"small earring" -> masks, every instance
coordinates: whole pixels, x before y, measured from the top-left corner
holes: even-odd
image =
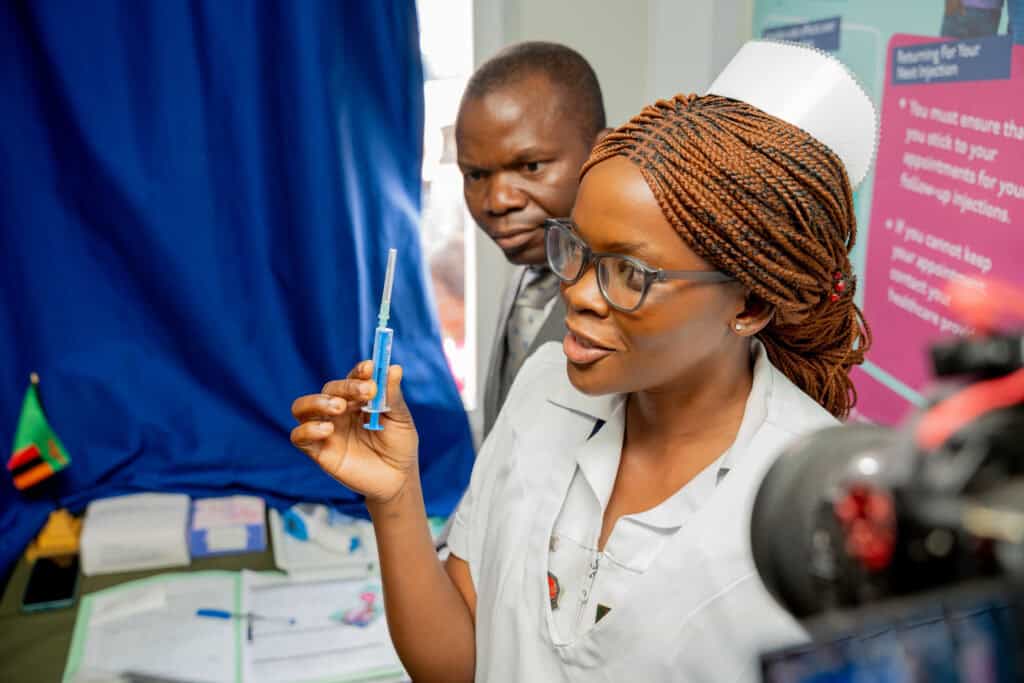
[[[740,331],[742,330],[744,326],[742,324],[737,322],[736,324],[735,322],[735,329],[736,331]]]

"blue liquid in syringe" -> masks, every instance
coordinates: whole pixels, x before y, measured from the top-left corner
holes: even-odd
[[[374,364],[373,369],[373,379],[377,387],[377,392],[364,411],[369,412],[369,421],[363,425],[365,429],[374,430],[384,429],[380,423],[380,414],[389,410],[386,401],[387,372],[390,362],[391,349],[393,336],[393,330],[386,327],[377,327],[375,331],[375,339],[372,359]]]
[[[377,387],[375,397],[362,409],[369,414],[369,420],[363,425],[366,430],[381,431],[383,427],[380,422],[380,415],[389,410],[387,402],[387,374],[390,364],[393,336],[393,330],[387,326],[395,267],[396,249],[389,249],[385,282],[374,340],[372,355],[373,367],[372,377]]]

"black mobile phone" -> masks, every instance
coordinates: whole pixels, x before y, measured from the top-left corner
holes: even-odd
[[[74,603],[77,591],[79,576],[79,555],[46,558],[39,558],[33,563],[22,601],[21,609],[25,612],[31,612],[69,607]]]

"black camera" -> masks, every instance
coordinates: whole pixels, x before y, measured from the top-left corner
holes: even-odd
[[[910,424],[899,430],[864,424],[839,426],[811,434],[792,444],[770,469],[755,500],[751,540],[756,566],[767,586],[789,611],[802,618],[826,611],[862,605],[972,579],[1024,573],[1024,334],[993,334],[934,346],[931,359],[937,377],[960,381],[946,386]]]
[[[788,683],[823,680],[950,681],[1024,681],[1024,332],[987,332],[933,346],[930,361],[939,384],[931,399],[909,422],[896,430],[870,424],[848,424],[810,434],[789,445],[769,470],[755,498],[751,525],[752,550],[757,571],[776,599],[808,628],[814,642],[761,657],[765,681]],[[963,314],[988,330],[1000,309],[1024,310],[1024,295],[1009,291],[1014,307],[972,291],[959,297]]]

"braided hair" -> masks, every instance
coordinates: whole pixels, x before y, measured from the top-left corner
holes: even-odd
[[[835,416],[844,418],[856,401],[856,393],[848,374],[851,367],[862,362],[871,342],[870,330],[853,298],[855,286],[849,256],[857,234],[850,181],[840,157],[808,133],[743,102],[718,96],[678,95],[670,100],[658,101],[599,142],[580,173],[613,156],[624,156],[639,167],[666,217],[691,249],[775,308],[775,316],[759,334],[770,361],[793,382]]]

